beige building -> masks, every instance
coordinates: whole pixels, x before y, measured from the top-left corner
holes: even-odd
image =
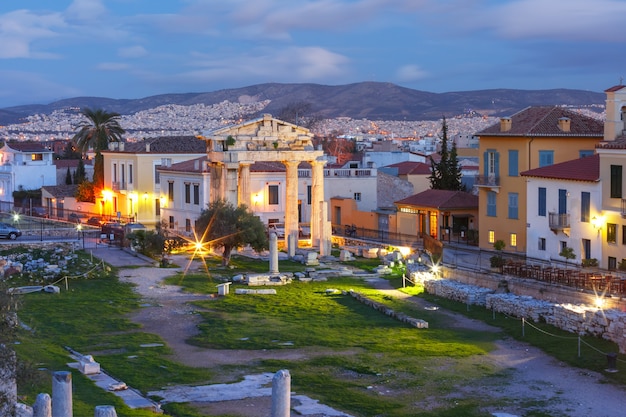
[[[506,243],[505,251],[525,253],[527,248],[527,208],[526,179],[520,176],[520,172],[592,155],[596,146],[603,139],[604,127],[602,121],[559,107],[529,107],[509,117],[501,118],[500,123],[491,126],[476,134],[479,138],[479,172],[475,184],[479,191],[479,244],[481,248],[492,249],[495,240],[502,240]],[[567,195],[558,209],[559,212],[567,212]]]
[[[104,189],[101,195],[96,196],[96,208],[101,216],[108,218],[117,218],[142,223],[149,227],[154,227],[161,219],[161,209],[169,204],[173,195],[173,182],[162,184],[157,168],[162,166],[167,167],[173,164],[206,156],[206,146],[204,141],[192,136],[150,138],[137,142],[110,143],[110,149],[102,152],[104,163]]]

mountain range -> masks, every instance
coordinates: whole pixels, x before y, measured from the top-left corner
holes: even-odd
[[[416,90],[382,82],[361,82],[347,85],[291,84],[269,83],[202,93],[163,94],[137,99],[118,99],[99,97],[78,97],[65,99],[46,104],[24,105],[0,109],[0,124],[19,123],[21,118],[38,113],[48,114],[55,110],[71,107],[101,109],[122,114],[130,114],[168,104],[187,105],[200,104],[211,105],[225,101],[236,102],[247,102],[265,100],[272,101],[262,112],[279,115],[283,109],[296,104],[306,104],[307,115],[322,118],[350,117],[354,119],[385,120],[434,120],[470,112],[475,112],[492,116],[510,115],[528,106],[547,105],[594,106],[599,112],[605,101],[605,93],[568,89],[530,90],[498,89],[437,93]]]

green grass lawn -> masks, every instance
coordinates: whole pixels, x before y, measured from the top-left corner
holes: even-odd
[[[292,376],[292,390],[356,416],[487,416],[482,407],[497,404],[486,398],[465,397],[445,400],[462,386],[481,384],[485,380],[506,377],[506,370],[492,368],[481,361],[482,356],[494,348],[493,342],[504,335],[521,338],[519,321],[498,316],[494,320],[491,312],[481,309],[426,296],[417,287],[406,287],[405,291],[425,297],[445,307],[503,328],[503,333],[450,330],[449,319],[435,311],[419,309],[415,304],[387,297],[372,288],[362,279],[351,277],[331,279],[327,282],[298,282],[278,287],[276,295],[234,295],[235,284],[231,285],[231,296],[198,302],[202,316],[201,332],[188,342],[206,348],[286,351],[300,348],[310,354],[299,360],[275,359],[257,361],[245,367],[234,365],[211,368],[190,368],[167,360],[168,347],[141,348],[144,343],[164,343],[158,336],[145,333],[125,317],[141,305],[131,285],[118,282],[115,270],[101,270],[96,274],[69,280],[69,290],[56,294],[35,293],[24,296],[19,316],[33,331],[20,331],[19,344],[14,346],[20,358],[27,359],[44,377],[18,388],[25,403],[32,403],[39,392],[51,392],[50,372],[65,369],[70,360],[64,345],[81,352],[93,354],[107,372],[144,393],[167,384],[207,384],[229,375],[235,380],[243,374],[288,369]],[[222,268],[216,259],[206,260],[210,272],[173,276],[167,281],[198,293],[215,293],[217,284],[237,273],[267,271],[267,263],[236,256],[232,268]],[[92,416],[95,405],[114,404],[119,417],[152,416],[146,411],[128,409],[115,396],[96,387],[78,372],[73,372],[75,416]],[[596,370],[606,366],[606,360],[587,354],[581,359],[576,358],[576,348],[533,335],[527,330],[525,340],[574,365]],[[358,291],[397,310],[429,322],[430,329],[415,329],[365,306],[348,295],[326,293],[328,288]],[[165,408],[170,415],[181,417],[200,417],[189,405],[172,405]],[[280,271],[303,270],[303,265],[281,260]],[[614,344],[596,339],[588,340],[601,349],[616,351]],[[397,288],[402,286],[401,274],[395,273],[390,280]],[[378,266],[378,259],[360,263],[362,269]],[[616,382],[624,383],[624,372],[609,375]],[[428,411],[422,407],[425,402],[433,405]]]

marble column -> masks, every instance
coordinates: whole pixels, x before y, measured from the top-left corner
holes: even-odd
[[[272,404],[271,417],[290,417],[290,403],[291,389],[290,391],[291,379],[290,374],[288,370],[279,370],[274,376],[272,380]]]
[[[72,376],[71,372],[63,371],[58,371],[53,373],[52,384],[52,417],[73,417],[72,390]]]
[[[41,393],[37,395],[36,400],[33,406],[33,417],[51,417],[52,410],[51,399],[50,395],[46,393]]]
[[[298,173],[297,169],[300,162],[282,161],[286,168],[286,189],[285,212],[285,243],[288,248],[289,257],[294,257],[299,236],[298,213]]]
[[[278,254],[277,237],[276,233],[272,232],[271,231],[269,239],[269,249],[270,253],[269,264],[269,274],[279,274]]]
[[[211,166],[210,178],[211,186],[210,201],[213,202],[224,198],[222,185],[223,179],[223,165],[212,161]]]
[[[325,164],[325,161],[314,160],[316,161],[309,161],[312,167],[311,207],[310,227],[311,233],[311,242],[312,246],[319,246],[320,242],[320,202],[324,201],[324,177],[323,168]]]
[[[239,167],[239,163],[235,162],[228,162],[224,164],[224,198],[231,203],[236,207],[239,205],[238,197]]]
[[[238,197],[238,205],[245,204],[251,212],[253,209],[251,202],[250,177],[250,163],[241,163],[239,169]]]
[[[320,256],[327,256],[331,255],[332,241],[331,243],[332,229],[331,223],[328,220],[328,203],[325,201],[321,201],[319,204],[320,208],[319,237],[319,250]]]

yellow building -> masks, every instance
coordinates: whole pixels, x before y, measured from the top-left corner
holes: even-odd
[[[206,145],[204,141],[192,136],[172,136],[146,139],[138,142],[116,143],[110,143],[110,149],[102,152],[104,163],[104,188],[102,195],[96,196],[96,205],[100,215],[106,219],[119,219],[126,222],[139,222],[151,228],[160,221],[161,208],[167,206],[172,190],[170,184],[161,184],[159,173],[157,167],[168,166],[172,164],[206,156]]]
[[[476,185],[479,190],[479,244],[481,248],[492,249],[496,240],[505,241],[505,251],[526,253],[527,243],[527,203],[525,178],[520,176],[520,172],[570,160],[593,154],[596,146],[603,138],[604,126],[601,121],[561,107],[529,107],[509,117],[501,118],[500,123],[491,126],[476,134],[479,138],[479,174],[476,179]],[[547,209],[560,212],[568,210],[566,200],[562,206]]]
[[[613,270],[620,268],[620,264],[626,266],[626,193],[624,189],[624,177],[626,173],[623,168],[626,164],[626,86],[618,85],[605,90],[606,96],[606,117],[604,135],[605,140],[596,150],[600,158],[600,173],[602,192],[602,211],[596,220],[597,226],[602,236],[602,257],[599,264],[603,267]]]

